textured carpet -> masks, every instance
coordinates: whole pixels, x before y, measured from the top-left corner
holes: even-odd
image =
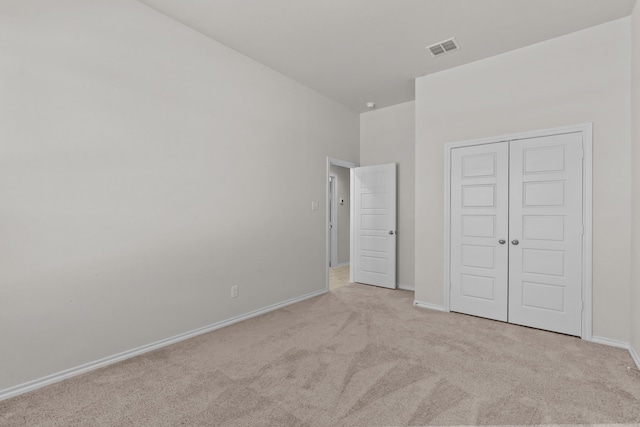
[[[0,426],[278,426],[464,425],[640,423],[640,373],[626,369],[633,363],[626,351],[551,333],[453,313],[443,313],[412,307],[413,293],[352,284],[330,293],[272,312],[0,403]]]

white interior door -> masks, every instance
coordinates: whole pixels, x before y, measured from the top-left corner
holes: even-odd
[[[353,235],[354,256],[352,262],[353,281],[390,288],[396,288],[396,164],[390,164],[353,168],[351,185],[353,216],[354,220]]]
[[[574,335],[581,335],[582,305],[582,236],[583,232],[582,205],[582,132],[513,141],[510,148],[510,233],[509,322]]]
[[[451,157],[451,267],[450,275],[451,279],[450,300],[451,310],[507,322],[508,280],[508,216],[509,142],[496,143],[453,149]]]

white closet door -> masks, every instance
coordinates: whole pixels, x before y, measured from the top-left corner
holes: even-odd
[[[582,235],[583,231],[582,208],[582,132],[561,135],[512,141],[510,148],[510,176],[509,311],[509,322],[574,335],[581,335],[582,295]]]
[[[508,238],[508,178],[509,146],[507,142],[452,149],[451,166],[451,310],[503,321],[507,321],[508,255],[509,245],[504,243]]]

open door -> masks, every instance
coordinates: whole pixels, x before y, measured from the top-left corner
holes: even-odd
[[[352,269],[353,281],[361,283],[396,289],[396,163],[381,165],[351,168],[351,187],[353,218],[353,246]]]

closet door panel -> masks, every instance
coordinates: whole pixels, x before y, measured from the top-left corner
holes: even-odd
[[[574,335],[581,335],[582,294],[582,133],[574,133],[514,141],[510,142],[509,251],[509,322]]]
[[[451,262],[451,310],[503,321],[507,320],[508,245],[499,243],[508,239],[508,142],[452,149],[451,162]]]

